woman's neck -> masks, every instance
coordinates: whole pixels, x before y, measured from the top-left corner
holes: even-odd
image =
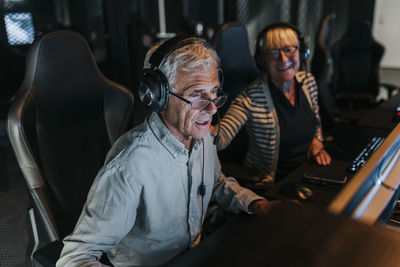
[[[282,92],[288,100],[292,105],[295,105],[295,83],[294,79],[293,79],[289,81],[277,82],[273,80],[272,81]]]

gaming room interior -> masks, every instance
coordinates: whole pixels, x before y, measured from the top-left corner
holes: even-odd
[[[399,266],[400,237],[400,36],[398,32],[400,3],[396,0],[116,0],[84,1],[80,0],[0,0],[0,51],[1,55],[0,132],[0,266],[55,266],[64,245],[62,240],[72,232],[77,222],[94,179],[104,163],[107,153],[117,139],[129,130],[141,124],[151,113],[139,92],[146,53],[157,42],[183,34],[204,38],[219,55],[223,79],[222,90],[229,96],[212,121],[214,129],[223,128],[223,118],[233,100],[263,72],[256,55],[260,46],[260,32],[268,25],[278,22],[294,25],[296,35],[307,54],[302,60],[301,70],[315,77],[323,148],[331,157],[330,165],[318,164],[313,158],[309,158],[262,190],[253,188],[248,177],[252,170],[245,168],[252,132],[243,127],[227,147],[217,152],[224,175],[235,177],[240,185],[254,191],[268,201],[281,201],[278,205],[262,216],[221,212],[215,203],[208,204],[209,220],[204,223],[204,234],[199,244],[169,259],[163,266]],[[289,49],[273,49],[270,57],[282,58],[295,53]],[[101,262],[110,266],[120,266],[109,261],[104,253]],[[217,100],[209,98],[207,105]]]

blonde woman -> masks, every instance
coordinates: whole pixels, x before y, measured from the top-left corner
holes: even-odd
[[[309,50],[300,31],[293,25],[285,23],[275,23],[266,27],[259,33],[256,44],[255,59],[258,67],[263,71],[262,75],[251,84],[236,97],[221,121],[219,149],[226,148],[242,127],[245,126],[249,139],[249,146],[245,155],[244,164],[247,169],[243,175],[250,174],[251,177],[241,177],[248,180],[247,186],[256,189],[266,189],[272,182],[283,178],[309,158],[314,158],[318,164],[327,165],[331,162],[330,156],[324,148],[319,111],[317,89],[314,77],[305,71],[299,71],[301,64],[306,61],[309,54]],[[216,132],[217,126],[212,130]],[[238,169],[233,171],[238,173]]]

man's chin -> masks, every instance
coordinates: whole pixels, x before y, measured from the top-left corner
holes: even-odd
[[[192,138],[199,139],[203,138],[208,135],[209,131],[208,129],[201,129],[203,130],[199,130],[191,136],[194,137]]]

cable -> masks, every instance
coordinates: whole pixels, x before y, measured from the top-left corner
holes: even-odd
[[[203,228],[202,224],[203,220],[204,204],[204,197],[206,193],[206,187],[204,183],[205,167],[205,152],[204,139],[202,142],[202,149],[203,147],[202,156],[203,160],[202,165],[202,179],[201,183],[199,187],[199,193],[201,196],[201,208],[200,225],[201,229],[200,230],[200,234],[202,238],[203,234]]]
[[[217,111],[218,126],[218,130],[216,136],[214,138],[213,144],[217,146],[219,145],[220,139],[220,135],[219,137],[221,125],[220,117],[218,109]]]

